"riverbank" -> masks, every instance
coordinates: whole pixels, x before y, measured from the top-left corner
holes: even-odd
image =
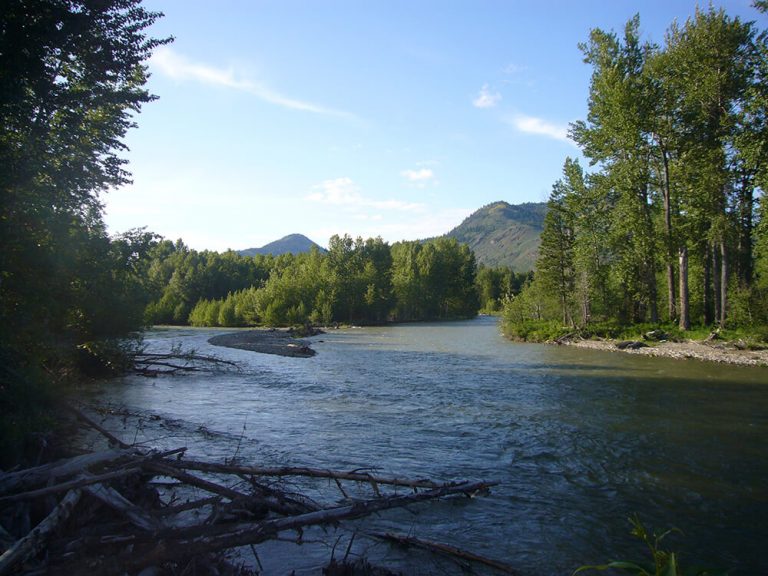
[[[678,359],[689,359],[735,365],[750,366],[768,366],[768,349],[760,350],[751,350],[743,349],[731,342],[706,341],[662,342],[656,342],[636,348],[632,346],[619,347],[620,341],[614,340],[600,340],[574,339],[559,342],[562,344],[582,348],[621,352],[631,354]]]
[[[245,350],[260,353],[278,355],[282,356],[307,358],[315,355],[316,351],[311,348],[307,340],[294,337],[292,331],[275,329],[254,329],[218,335],[209,339],[208,343],[219,346]]]

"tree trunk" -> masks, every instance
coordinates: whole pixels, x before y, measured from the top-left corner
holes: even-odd
[[[687,246],[684,245],[679,248],[679,278],[680,284],[679,288],[680,298],[679,323],[679,328],[685,331],[690,330],[689,292],[688,283],[688,253]]]
[[[650,313],[650,320],[653,324],[658,323],[658,290],[655,263],[655,249],[653,244],[649,243],[645,250],[644,261],[641,265],[642,274],[645,276],[647,306]],[[640,189],[639,193],[639,197],[646,230],[644,231],[650,239],[654,234],[654,229],[653,220],[648,201],[648,189],[647,185]],[[646,310],[642,308],[639,312],[641,316],[641,322],[646,320]]]
[[[711,268],[710,272],[711,278],[712,301],[713,309],[710,313],[708,309],[708,324],[719,322],[721,307],[721,291],[719,270],[721,266],[720,255],[715,244],[707,245],[711,255]],[[710,288],[710,284],[706,285],[708,291]]]
[[[714,319],[714,315],[712,305],[712,294],[710,290],[710,287],[712,283],[712,263],[710,257],[709,247],[708,246],[704,248],[703,267],[704,278],[703,280],[704,288],[702,292],[702,301],[704,313],[704,321],[705,325],[711,325]]]
[[[676,304],[675,281],[675,267],[673,261],[668,261],[666,267],[666,271],[668,294],[667,292],[668,306],[668,318],[670,321],[674,321],[677,315]]]
[[[652,266],[649,266],[647,273],[648,274],[649,292],[650,320],[651,323],[656,324],[659,322],[658,301],[658,296],[656,279],[656,275]]]
[[[726,244],[724,240],[720,244],[721,267],[720,282],[720,300],[719,323],[721,327],[725,326],[726,322],[728,299],[727,300],[728,278],[728,262]]]
[[[754,190],[752,184],[752,180],[748,174],[744,174],[741,180],[741,189],[739,195],[739,229],[737,271],[739,281],[741,286],[750,286],[753,278],[753,264],[752,260],[753,234]]]
[[[671,209],[671,193],[669,171],[669,161],[666,150],[662,146],[662,156],[664,172],[663,185],[663,194],[665,237],[667,252],[667,264],[666,268],[668,296],[668,314],[670,322],[677,317],[676,305],[674,261],[675,258],[672,238]]]
[[[591,305],[589,275],[587,271],[582,271],[582,284],[581,288],[582,294],[582,325],[585,326],[590,323],[591,313]]]

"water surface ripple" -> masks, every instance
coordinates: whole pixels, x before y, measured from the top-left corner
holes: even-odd
[[[488,479],[502,482],[487,498],[382,514],[379,525],[459,546],[508,562],[527,575],[569,574],[579,565],[644,554],[628,535],[627,516],[636,512],[653,527],[679,527],[685,534],[669,536],[669,543],[682,551],[682,562],[736,568],[735,574],[768,574],[762,547],[768,540],[768,369],[735,367],[549,346],[512,344],[500,337],[493,318],[463,322],[340,330],[313,339],[317,355],[310,359],[277,357],[207,345],[213,330],[165,330],[148,333],[149,344],[160,349],[173,342],[244,363],[242,373],[151,379],[132,377],[105,384],[97,399],[152,413],[192,426],[224,433],[226,442],[197,435],[189,448],[197,455],[218,459],[231,456],[240,437],[238,456],[263,465],[288,464],[347,469],[374,465],[383,473],[441,479]],[[400,567],[414,574],[441,573],[447,565],[412,558]],[[167,444],[178,444],[170,430]]]

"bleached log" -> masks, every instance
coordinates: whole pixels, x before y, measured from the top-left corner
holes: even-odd
[[[453,484],[413,494],[361,501],[348,505],[320,510],[300,515],[274,519],[253,523],[240,523],[232,525],[197,527],[159,533],[154,539],[158,544],[144,555],[134,555],[124,560],[130,569],[138,570],[146,566],[199,554],[218,551],[229,548],[259,543],[273,538],[281,531],[302,529],[309,526],[331,524],[344,520],[359,518],[384,510],[435,499],[454,494],[471,494],[488,489],[493,483],[478,482]],[[143,541],[140,537],[134,537],[137,544]],[[104,537],[103,543],[110,542],[109,537]],[[124,543],[131,543],[124,539],[120,540]]]
[[[10,573],[19,564],[34,556],[43,548],[48,537],[60,524],[68,518],[80,499],[81,495],[81,490],[71,490],[43,521],[38,524],[31,532],[17,542],[0,557],[0,576]]]
[[[103,482],[139,473],[141,470],[136,467],[131,467],[112,471],[103,474],[81,477],[68,481],[35,490],[0,497],[0,503],[33,499],[81,488],[86,486]]]
[[[122,514],[133,524],[139,528],[146,531],[154,531],[161,527],[162,524],[141,508],[135,505],[116,490],[108,486],[101,484],[96,484],[83,488],[89,495],[96,498],[114,510]]]
[[[51,463],[7,474],[0,475],[0,495],[12,492],[20,488],[37,486],[47,483],[51,477],[64,478],[79,474],[94,466],[113,462],[126,457],[132,456],[134,452],[127,450],[110,450],[85,454],[61,460]]]

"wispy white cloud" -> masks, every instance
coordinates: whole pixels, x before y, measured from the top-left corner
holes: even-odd
[[[313,187],[314,192],[307,197],[307,199],[316,202],[340,206],[341,205],[359,205],[363,200],[358,188],[349,177],[343,177],[331,180],[327,180]]]
[[[509,63],[504,69],[504,73],[507,75],[514,75],[519,74],[528,70],[528,67],[526,66],[519,65],[515,63]]]
[[[567,126],[555,124],[541,118],[518,114],[507,119],[508,123],[520,132],[544,136],[553,139],[570,143],[573,143],[568,137],[568,131]]]
[[[412,182],[423,182],[431,180],[434,178],[434,173],[431,169],[427,168],[420,168],[418,169],[410,169],[402,171],[401,174],[403,176],[408,180]]]
[[[491,108],[496,106],[501,101],[502,97],[500,93],[496,92],[491,92],[488,85],[486,83],[481,89],[477,96],[472,102],[475,107],[480,108]]]
[[[379,200],[365,197],[361,194],[358,186],[348,176],[335,179],[327,180],[313,187],[314,191],[305,198],[308,200],[323,204],[347,207],[353,211],[370,208],[381,210],[392,210],[408,212],[419,212],[425,210],[425,204],[409,202],[391,199]]]
[[[535,79],[531,77],[529,69],[527,66],[514,63],[509,63],[503,70],[504,77],[502,81],[504,84],[520,86],[531,88],[535,87],[536,83]]]
[[[239,76],[233,68],[221,69],[206,64],[194,62],[179,54],[171,48],[166,46],[157,49],[151,59],[151,64],[154,69],[169,77],[180,81],[187,80],[234,89],[248,93],[266,102],[289,109],[342,117],[353,118],[354,114],[286,96],[250,79]]]

